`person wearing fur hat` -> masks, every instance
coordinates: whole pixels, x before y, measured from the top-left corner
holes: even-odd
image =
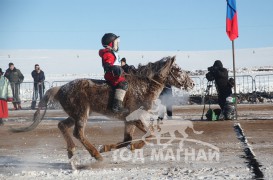
[[[128,83],[123,75],[123,70],[120,66],[120,61],[118,53],[119,47],[119,36],[116,35],[112,33],[105,33],[101,40],[102,45],[104,48],[99,50],[99,55],[102,59],[102,65],[104,69],[104,77],[107,82],[115,89],[115,93],[113,102],[112,109],[114,113],[129,113],[128,109],[124,108],[123,106],[123,102],[126,92],[128,88]]]
[[[220,60],[216,60],[213,65],[213,66],[208,68],[208,72],[209,71],[206,75],[206,77],[208,81],[212,81],[215,80],[215,83],[218,94],[218,103],[222,111],[223,111],[226,103],[226,98],[230,96],[232,93],[232,85],[230,80],[229,82],[228,71],[225,67],[224,69],[222,62]]]
[[[4,74],[1,68],[0,69],[0,126],[4,125],[3,118],[7,118],[8,116],[8,106],[7,101],[11,102],[13,101],[12,90],[8,79],[2,75]]]
[[[14,107],[13,110],[18,110],[22,109],[21,106],[21,100],[19,95],[20,93],[20,83],[22,83],[24,79],[24,77],[20,70],[16,68],[15,68],[13,63],[9,63],[9,67],[6,71],[4,76],[9,80],[12,90],[14,100],[13,103]]]

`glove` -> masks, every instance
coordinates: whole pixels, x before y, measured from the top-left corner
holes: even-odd
[[[13,98],[7,98],[7,99],[8,102],[12,102],[13,100]]]

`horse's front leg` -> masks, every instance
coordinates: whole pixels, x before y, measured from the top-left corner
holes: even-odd
[[[128,146],[132,141],[132,137],[135,131],[136,123],[134,122],[125,122],[124,138],[123,141],[116,144],[103,145],[100,147],[100,151],[101,153],[103,152],[107,152],[112,150],[113,149],[117,149]]]

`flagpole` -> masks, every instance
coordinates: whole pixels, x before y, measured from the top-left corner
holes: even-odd
[[[235,116],[236,121],[238,116],[237,111],[237,98],[236,83],[236,75],[235,60],[235,51],[234,44],[234,40],[232,40],[232,47],[233,61],[233,71],[234,83],[234,87],[235,101],[235,113],[236,111]]]

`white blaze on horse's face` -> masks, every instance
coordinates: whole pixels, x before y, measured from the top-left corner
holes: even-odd
[[[194,83],[194,82],[189,76],[186,71],[182,70],[175,62],[172,66],[171,70],[170,75],[168,78],[166,83],[170,85],[180,89],[189,90],[193,88],[195,84]]]

